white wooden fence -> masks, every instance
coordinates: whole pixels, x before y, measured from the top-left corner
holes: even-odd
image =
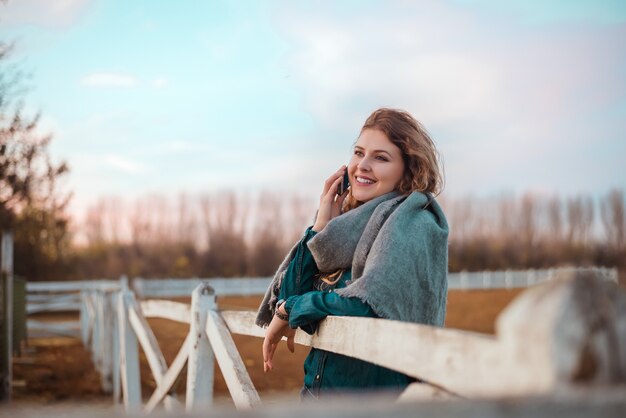
[[[496,336],[374,318],[330,317],[323,321],[317,333],[311,336],[298,331],[295,337],[297,343],[347,355],[392,369],[428,382],[412,384],[400,397],[400,401],[437,398],[464,399],[541,396],[557,396],[576,388],[611,387],[626,383],[626,296],[616,285],[592,271],[584,270],[526,291],[513,302],[498,319]],[[120,292],[98,289],[82,292],[81,322],[85,344],[92,347],[95,362],[116,399],[122,396],[127,412],[151,412],[162,400],[168,410],[176,410],[177,403],[172,386],[187,362],[187,389],[185,401],[187,411],[199,411],[211,404],[213,388],[213,359],[217,360],[237,409],[259,405],[260,400],[231,337],[231,333],[262,337],[265,331],[254,325],[254,313],[246,311],[217,311],[214,290],[206,283],[199,284],[193,292],[191,305],[161,300],[137,301],[123,281]],[[168,368],[146,318],[157,317],[190,324],[190,331],[174,361]],[[141,398],[138,348],[140,344],[158,387],[144,405]]]
[[[91,348],[96,366],[102,375],[104,389],[112,391],[115,400],[122,396],[127,412],[150,412],[163,400],[167,410],[174,410],[179,406],[172,388],[187,363],[187,389],[185,399],[187,411],[199,410],[211,405],[213,397],[213,364],[215,358],[221,369],[236,406],[240,408],[248,408],[259,402],[259,398],[252,384],[235,346],[228,328],[216,309],[214,292],[208,284],[201,284],[193,291],[191,305],[161,300],[150,300],[139,303],[123,281],[120,291],[93,290],[82,292],[81,322],[83,342]],[[174,360],[168,368],[156,339],[145,318],[158,317],[189,324],[190,331]],[[142,406],[139,365],[138,346],[142,348],[157,386],[147,403]]]
[[[139,299],[153,298],[188,297],[200,283],[207,283],[214,289],[216,296],[246,296],[263,294],[271,282],[271,278],[226,278],[204,279],[151,279],[133,278],[132,288]],[[80,291],[98,290],[103,291],[115,291],[120,289],[119,281],[107,280],[85,280],[83,281],[68,281],[34,282],[27,283],[27,313],[32,314],[41,312],[62,311],[77,311],[81,309]],[[514,271],[516,270],[450,273],[448,277],[449,289],[469,290],[473,289],[518,288],[528,287],[541,283],[560,274],[576,273],[580,268],[557,268],[555,269]],[[44,322],[30,318],[27,323],[30,336],[78,336],[80,331],[79,322],[68,320]],[[584,270],[593,272],[601,277],[617,282],[619,272],[614,268],[592,267]]]
[[[154,298],[188,297],[200,283],[208,283],[214,290],[216,296],[239,296],[262,295],[271,282],[271,278],[225,278],[203,279],[153,279],[133,278],[131,287],[139,299]],[[104,291],[115,291],[120,289],[119,281],[109,280],[86,280],[82,281],[56,281],[27,283],[27,314],[33,314],[41,312],[66,311],[80,311],[81,307],[81,291],[99,290]],[[580,268],[555,268],[557,269],[513,271],[515,270],[450,273],[448,277],[449,289],[472,290],[470,289],[523,288],[542,283],[559,274],[576,273]],[[41,321],[30,318],[27,323],[29,337],[63,336],[78,337],[81,330],[78,322],[70,320],[50,321]],[[593,267],[582,270],[591,271],[606,279],[617,282],[618,273],[616,268]]]
[[[580,271],[592,271],[598,275],[614,282],[618,282],[618,272],[616,268],[593,267],[588,268],[566,267],[549,269],[535,270],[512,270],[448,273],[448,288],[453,290],[526,288],[546,281],[560,274],[568,274]],[[139,298],[168,297],[176,297],[189,296],[199,283],[207,282],[213,287],[217,295],[224,296],[229,296],[233,295],[242,296],[263,294],[271,282],[271,278],[261,278],[179,279],[153,279],[133,278],[132,286]]]

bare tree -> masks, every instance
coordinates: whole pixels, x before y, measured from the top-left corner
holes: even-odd
[[[607,237],[609,244],[613,246],[617,251],[621,251],[624,247],[626,235],[626,214],[624,200],[624,191],[613,188],[601,202],[601,218]]]
[[[207,248],[210,244],[211,220],[211,199],[208,194],[202,194],[199,198],[198,202],[199,206],[201,222],[200,240],[200,244],[201,248]]]
[[[254,275],[265,276],[273,274],[282,259],[284,250],[283,246],[284,238],[283,234],[284,228],[284,217],[282,216],[281,197],[265,191],[258,196],[255,207],[256,211],[255,224],[253,230],[253,242],[251,243],[249,272]]]
[[[200,203],[203,216],[203,223],[208,226],[208,249],[205,257],[204,268],[209,275],[222,275],[227,277],[244,275],[247,269],[247,249],[244,234],[248,213],[248,208],[241,204],[234,192],[222,192],[210,199],[201,199]]]
[[[522,198],[518,217],[519,221],[520,238],[527,248],[531,248],[535,240],[536,228],[537,207],[535,199],[531,194],[527,193]]]
[[[143,198],[137,198],[134,203],[132,211],[128,215],[128,219],[130,238],[131,244],[136,247],[144,244],[149,241],[151,233],[151,223],[149,217],[147,216],[148,212],[148,205]]]
[[[550,235],[549,240],[553,242],[560,242],[562,237],[563,231],[563,226],[562,205],[561,200],[557,195],[548,200],[547,204],[547,208],[548,228]]]
[[[517,207],[515,199],[509,196],[501,196],[497,203],[499,210],[497,236],[505,241],[511,239],[516,233],[517,226],[516,217]]]
[[[315,206],[315,201],[298,195],[295,195],[286,201],[283,210],[284,217],[291,219],[285,231],[285,238],[287,243],[294,243],[301,237],[306,227],[314,222]]]
[[[197,227],[198,223],[192,206],[190,205],[188,196],[184,193],[178,195],[178,216],[176,232],[177,239],[179,243],[189,245],[196,245],[198,237],[197,234]]]
[[[87,208],[86,215],[83,225],[83,228],[86,241],[88,246],[94,246],[102,243],[106,241],[104,216],[105,208],[105,202],[100,198],[96,203],[91,205]]]
[[[118,197],[108,197],[105,201],[106,231],[110,241],[118,245],[124,238],[124,227],[123,223],[124,205],[123,201]]]

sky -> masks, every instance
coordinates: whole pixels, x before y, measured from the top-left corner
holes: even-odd
[[[246,192],[264,190],[318,196],[327,177],[350,158],[351,148],[366,117],[378,107],[405,108],[429,130],[444,159],[446,183],[445,195],[457,196],[511,193],[605,194],[611,187],[626,188],[626,1],[486,1],[451,0],[431,1],[263,1],[11,0],[0,6],[0,40],[17,42],[12,60],[32,75],[25,99],[28,112],[42,112],[41,131],[55,134],[50,148],[54,159],[68,161],[71,171],[65,186],[74,193],[72,210],[80,211],[104,195],[129,199],[146,194],[199,193],[230,189]]]

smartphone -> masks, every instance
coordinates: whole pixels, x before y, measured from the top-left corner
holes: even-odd
[[[342,182],[338,185],[337,190],[337,195],[342,195],[350,186],[348,172],[347,168],[344,172]]]

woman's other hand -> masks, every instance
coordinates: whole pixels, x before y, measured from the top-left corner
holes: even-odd
[[[327,224],[333,218],[341,214],[341,209],[344,201],[348,194],[346,190],[341,196],[337,196],[336,192],[339,185],[343,178],[343,174],[347,168],[345,165],[341,167],[326,180],[324,184],[324,188],[320,198],[320,203],[316,220],[312,230],[319,233]]]
[[[294,338],[296,330],[289,327],[288,321],[283,320],[276,316],[274,316],[266,331],[263,347],[264,373],[273,369],[273,364],[272,362],[274,354],[278,345],[283,336],[287,336],[287,345],[289,350],[293,353],[294,351]]]

